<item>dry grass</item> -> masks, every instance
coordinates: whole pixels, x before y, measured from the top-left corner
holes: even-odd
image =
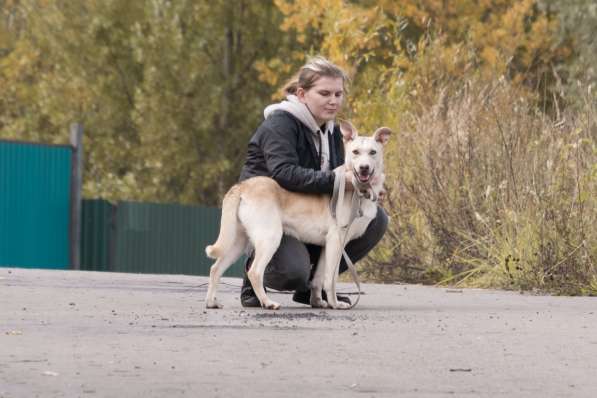
[[[458,90],[445,89],[432,108],[402,118],[399,135],[394,142],[387,168],[393,171],[388,181],[389,200],[386,206],[392,218],[391,227],[382,244],[360,267],[366,279],[378,281],[404,281],[532,290],[562,294],[597,294],[597,210],[597,111],[594,99],[589,93],[582,109],[561,111],[551,120],[521,93],[502,80],[490,85],[468,84]]]

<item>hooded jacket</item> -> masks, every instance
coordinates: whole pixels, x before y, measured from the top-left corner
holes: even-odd
[[[341,134],[338,126],[331,121],[326,123],[325,128],[329,149],[329,162],[330,170],[321,170],[318,140],[320,130],[308,109],[293,96],[289,96],[288,100],[268,106],[264,111],[265,119],[250,139],[248,146],[247,157],[240,176],[240,181],[256,176],[265,176],[272,177],[282,187],[291,191],[310,193],[331,194],[333,190],[334,174],[331,170],[344,163],[344,152]]]

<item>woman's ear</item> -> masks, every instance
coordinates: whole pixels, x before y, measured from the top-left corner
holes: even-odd
[[[298,98],[300,102],[305,103],[305,97],[306,91],[301,87],[297,87],[296,94],[295,94],[297,98]]]

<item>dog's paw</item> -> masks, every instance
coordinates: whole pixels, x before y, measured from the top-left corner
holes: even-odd
[[[310,304],[312,307],[313,308],[328,308],[328,303],[324,300],[321,298],[311,298],[310,300]]]
[[[350,309],[351,307],[351,305],[347,303],[339,301],[337,301],[335,305],[332,307],[333,309],[342,310]]]
[[[278,303],[273,301],[269,301],[268,303],[265,303],[261,306],[265,309],[274,310],[279,310],[281,307],[282,306]]]
[[[224,307],[215,299],[212,301],[207,301],[206,304],[206,308],[211,309],[221,309]]]

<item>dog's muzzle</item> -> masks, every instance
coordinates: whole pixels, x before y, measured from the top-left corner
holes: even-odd
[[[365,168],[359,168],[358,172],[353,166],[353,173],[356,178],[356,180],[357,184],[370,186],[370,181],[371,181],[374,174],[374,170],[369,169],[369,167]]]
[[[360,168],[360,173],[353,167],[353,173],[355,177],[353,180],[353,185],[360,195],[368,199],[375,201],[378,199],[375,194],[371,188],[371,183],[375,169],[371,171],[368,167],[366,168]]]

